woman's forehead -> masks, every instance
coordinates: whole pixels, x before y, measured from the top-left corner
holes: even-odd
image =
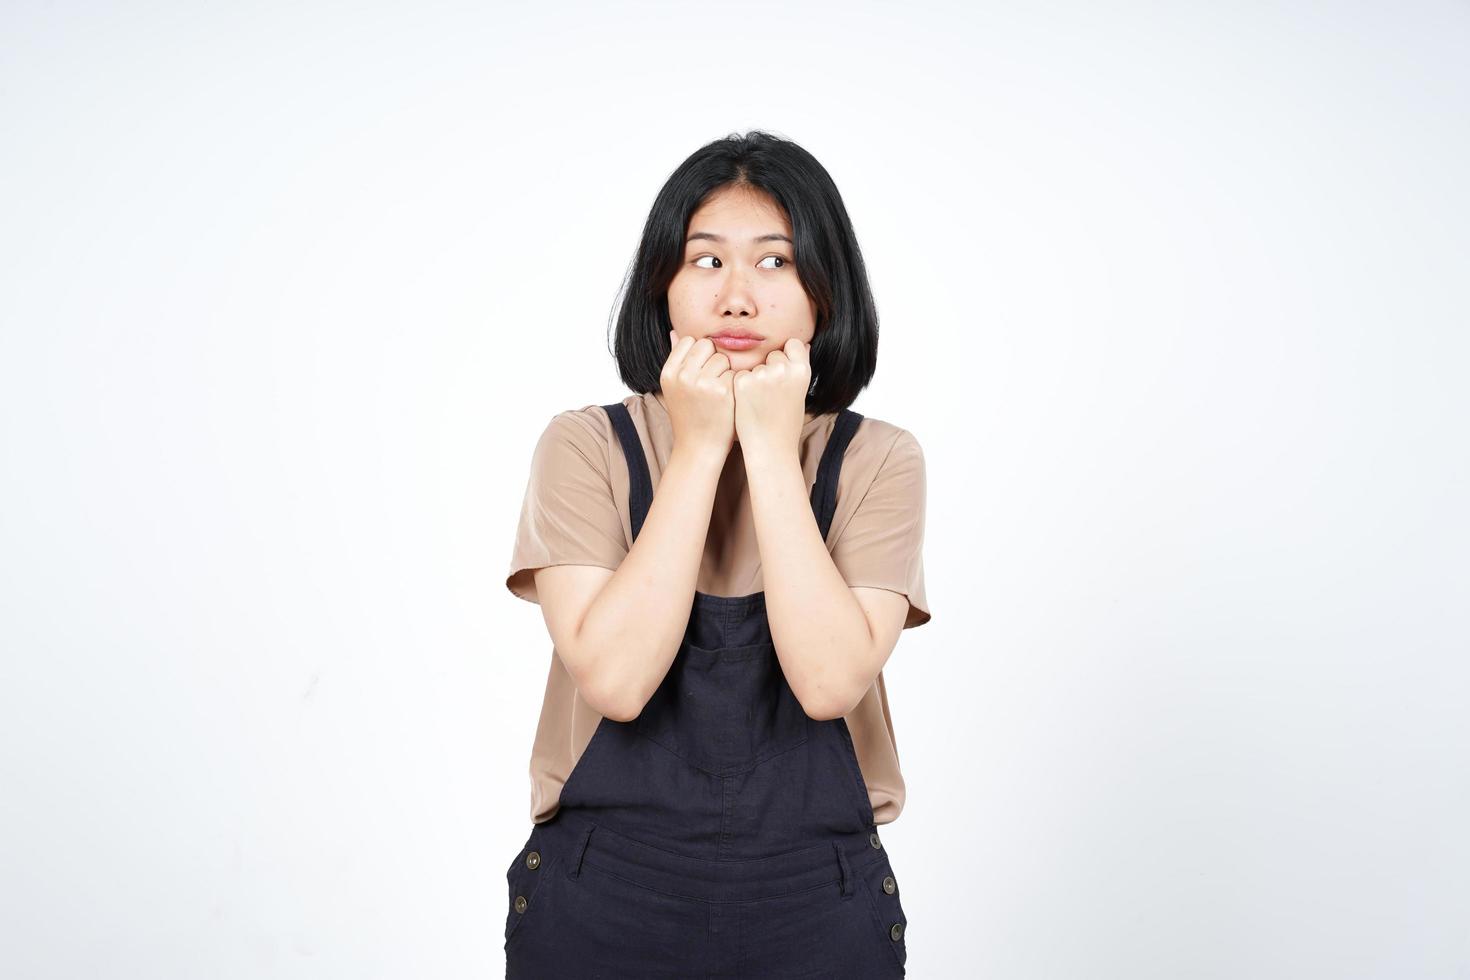
[[[789,235],[790,225],[784,210],[768,195],[756,189],[744,188],[724,188],[713,193],[690,217],[690,231],[703,230],[730,237],[749,239],[761,234],[774,233]],[[695,229],[695,225],[721,225],[726,227]]]

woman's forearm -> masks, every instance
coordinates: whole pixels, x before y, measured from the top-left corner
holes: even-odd
[[[693,445],[683,450],[676,444],[643,524],[630,551],[590,605],[574,643],[609,717],[622,721],[635,719],[669,670],[687,627],[718,482],[726,458],[716,450]]]
[[[821,721],[847,713],[866,689],[874,641],[865,613],[834,563],[815,520],[799,457],[792,451],[748,453],[745,459],[766,594],[766,611],[779,660],[790,687],[808,715]]]

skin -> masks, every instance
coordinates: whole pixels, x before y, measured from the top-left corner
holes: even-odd
[[[808,715],[822,721],[848,714],[864,696],[896,645],[909,607],[905,595],[885,589],[848,586],[834,564],[814,518],[799,453],[811,375],[809,353],[818,311],[797,277],[791,243],[760,236],[793,236],[788,219],[776,203],[758,191],[733,186],[711,195],[689,221],[683,264],[668,288],[672,344],[657,396],[671,417],[675,443],[643,528],[618,569],[571,565],[548,566],[533,573],[539,600],[556,647],[585,700],[603,715],[622,721],[635,719],[667,673],[683,639],[721,473],[736,459],[743,463],[760,553],[771,633],[787,682]],[[734,324],[764,335],[760,345],[744,352],[719,350],[708,337]]]

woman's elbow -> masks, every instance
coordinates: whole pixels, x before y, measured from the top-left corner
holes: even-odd
[[[641,714],[646,698],[640,697],[626,679],[614,676],[602,677],[595,669],[584,672],[577,684],[579,694],[590,707],[601,715],[617,722],[630,722]]]
[[[814,720],[821,721],[829,721],[845,716],[851,712],[861,698],[861,694],[852,694],[845,685],[836,689],[828,688],[808,693],[804,696],[798,695],[797,699],[806,715]]]

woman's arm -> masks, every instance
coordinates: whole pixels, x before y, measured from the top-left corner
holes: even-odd
[[[553,565],[535,570],[534,577],[542,611],[555,647],[584,700],[602,715],[621,722],[635,719],[665,676],[681,644],[687,626],[719,477],[725,462],[717,450],[693,441],[684,449],[676,442],[667,466],[662,473],[648,515],[626,557],[615,571],[591,565]]]
[[[766,594],[766,610],[783,673],[807,715],[821,721],[843,716],[855,707],[895,648],[910,603],[904,595],[883,589],[850,588],[836,567],[815,521],[799,458],[792,452],[747,453],[746,463]]]

